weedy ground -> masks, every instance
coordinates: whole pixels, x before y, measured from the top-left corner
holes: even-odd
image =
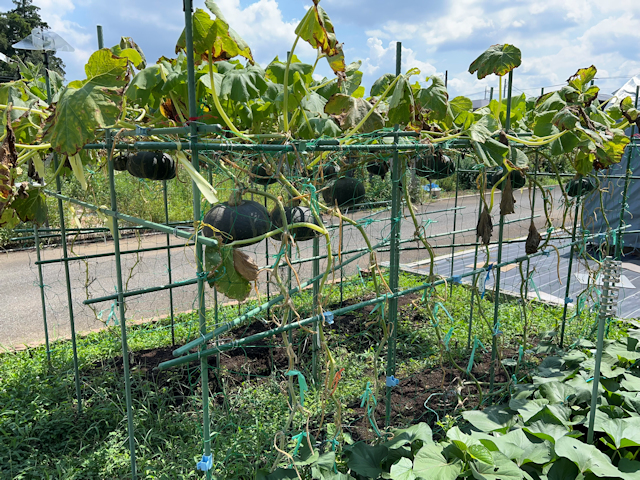
[[[130,478],[126,410],[119,327],[111,327],[78,339],[82,404],[81,413],[76,402],[70,341],[53,344],[49,365],[44,347],[3,353],[0,358],[0,479],[94,479]],[[421,294],[399,300],[396,378],[401,379],[391,398],[391,424],[401,426],[421,421],[429,423],[436,434],[457,421],[461,411],[499,402],[509,395],[509,389],[501,386],[510,379],[525,382],[530,368],[539,362],[537,354],[551,349],[563,311],[537,302],[527,304],[527,343],[519,354],[523,339],[523,308],[518,299],[501,298],[498,344],[502,360],[496,371],[496,396],[485,395],[480,405],[476,383],[450,363],[448,355],[464,370],[469,364],[470,289],[456,285],[450,291],[443,285],[436,293],[449,314],[440,308],[435,320],[424,306]],[[193,364],[162,371],[153,368],[172,357],[170,320],[165,319],[128,328],[137,459],[140,478],[200,478],[195,466],[202,454],[202,407],[199,365]],[[284,373],[288,370],[288,357],[279,336],[252,346],[209,357],[213,469],[224,478],[253,478],[256,467],[270,467],[275,458],[274,435],[283,428],[290,413]],[[361,399],[368,383],[383,385],[386,365],[386,347],[380,351],[375,373],[372,362],[383,333],[378,322],[371,322],[376,313],[371,307],[335,319],[334,325],[324,327],[328,345],[342,378],[313,382],[310,335],[299,330],[291,336],[299,368],[309,383],[304,405],[310,417],[296,416],[287,438],[300,432],[307,422],[317,439],[332,437],[336,430],[337,403],[325,400],[327,388],[336,388],[344,442],[376,439],[372,421],[382,430],[385,412],[384,388],[380,385],[376,404],[368,412]],[[493,303],[489,297],[475,301],[471,336],[490,350],[493,338],[491,327]],[[569,342],[591,336],[595,316],[587,312],[578,318],[570,311],[566,335]],[[357,277],[344,284],[344,304],[355,303],[371,296],[372,282]],[[174,326],[177,345],[198,336],[197,316],[190,313],[178,315]],[[478,344],[470,370],[486,393],[491,355]],[[268,323],[260,319],[232,333],[237,338],[271,328]],[[311,292],[295,297],[295,305],[303,318],[311,312]],[[420,285],[425,278],[402,274],[400,289]],[[219,308],[219,323],[236,317],[237,306]],[[608,332],[610,338],[624,335],[623,326],[612,322]],[[339,289],[334,287],[327,308],[339,306]],[[326,355],[319,355],[319,371],[325,371]],[[438,324],[442,341],[438,343],[434,322]],[[208,323],[214,325],[213,311],[208,311]]]

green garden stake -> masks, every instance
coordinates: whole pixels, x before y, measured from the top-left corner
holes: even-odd
[[[125,312],[125,306],[123,294],[123,287],[120,245],[119,227],[117,218],[113,218],[113,236],[115,256],[116,276],[119,313],[120,319],[122,356],[125,388],[125,395],[127,411],[127,421],[132,479],[136,480],[137,474],[133,414],[129,357]],[[108,167],[111,210],[118,211],[115,186],[114,162],[111,154],[112,149],[108,147]],[[112,142],[112,132],[108,130],[105,133],[107,145]]]
[[[500,291],[501,269],[499,266],[496,271],[494,294],[494,307],[493,330],[495,333],[498,329],[499,321],[499,303]],[[496,362],[498,345],[497,340],[497,335],[493,334],[490,370],[490,385],[489,390],[493,391],[495,375],[495,366]],[[513,69],[509,73],[508,82],[507,105],[505,131],[509,132],[510,128],[511,99],[512,95]],[[502,261],[503,241],[504,227],[505,221],[504,216],[501,213],[499,223],[499,233],[497,257],[497,262],[499,265]]]
[[[398,292],[399,278],[399,260],[400,210],[400,191],[399,184],[401,171],[400,168],[400,160],[397,148],[393,152],[393,162],[391,175],[392,195],[391,224],[390,255],[390,264],[389,287],[392,293]],[[393,376],[396,372],[396,348],[397,326],[397,299],[394,295],[389,301],[389,324],[391,325],[392,331],[388,341],[386,377]],[[391,395],[392,387],[386,387],[386,403],[385,424],[389,427],[391,414]],[[401,75],[401,42],[396,42],[396,76]],[[398,134],[393,136],[394,142],[394,146],[398,144]],[[394,131],[398,131],[399,127],[396,123],[394,127]]]
[[[470,306],[469,325],[468,330],[467,349],[471,348],[471,342],[473,322],[474,306],[474,300],[475,298],[474,293],[472,288],[471,291]],[[477,268],[478,254],[480,238],[479,236],[476,236],[476,240],[475,244],[473,270],[475,271]],[[482,213],[483,204],[482,200],[482,196],[479,191],[478,219]],[[474,273],[472,281],[472,285],[476,286],[477,278],[477,274]],[[483,184],[485,175],[484,170],[480,170],[480,175],[483,175]],[[491,89],[491,97],[493,93],[493,86]]]
[[[575,206],[573,228],[571,241],[572,243],[570,250],[569,263],[567,273],[567,284],[565,290],[565,299],[569,297],[570,293],[571,280],[573,261],[575,246],[575,242],[578,219],[580,215],[580,208],[582,188],[582,180],[578,184],[578,195],[575,199],[576,204]],[[563,348],[568,305],[567,301],[564,302],[561,326],[560,341],[560,348]]]
[[[36,250],[39,285],[43,318],[47,361],[50,365],[51,361],[51,355],[49,341],[48,328],[46,310],[45,292],[44,291],[45,286],[43,280],[42,266],[39,262],[41,261],[41,253],[38,227],[37,223],[34,223],[34,235]]]
[[[185,34],[187,55],[188,91],[188,109],[190,117],[197,117],[198,113],[196,100],[192,21],[192,0],[184,0],[185,28]],[[203,418],[203,432],[204,456],[211,457],[209,406],[209,384],[208,363],[206,357],[202,357],[200,363],[200,371],[202,390]],[[200,335],[204,336],[207,332],[206,319],[206,309],[204,293],[204,288],[206,273],[203,272],[203,247],[196,242],[196,254],[198,285],[198,311]],[[189,124],[190,130],[190,144],[192,165],[195,170],[199,172],[198,126],[194,121]],[[193,181],[193,217],[195,222],[201,218],[201,193]],[[206,474],[207,480],[211,480],[211,471],[207,469]],[[200,350],[204,349],[204,345],[200,345]]]
[[[171,252],[171,238],[169,233],[166,233],[167,257],[167,267],[169,284],[173,284],[172,275]],[[174,310],[173,289],[169,289],[170,318],[171,324],[171,330],[172,346],[175,346]],[[167,226],[169,225],[168,202],[168,188],[167,181],[163,179],[163,195],[165,218],[165,222]]]

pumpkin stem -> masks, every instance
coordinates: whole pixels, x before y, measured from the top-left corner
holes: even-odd
[[[238,188],[234,188],[232,191],[228,201],[229,206],[238,206],[242,204],[243,203],[242,194],[242,189]]]

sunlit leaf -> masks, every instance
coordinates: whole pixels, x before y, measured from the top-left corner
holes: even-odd
[[[346,68],[341,44],[337,41],[333,25],[329,17],[324,9],[318,5],[318,1],[314,1],[314,5],[309,8],[307,12],[298,25],[295,32],[302,39],[309,43],[315,49],[319,49],[322,53],[326,55],[330,66],[337,75],[344,78],[344,73]]]
[[[477,78],[481,79],[490,74],[494,74],[502,76],[508,73],[521,64],[521,51],[515,46],[507,44],[502,45],[498,44],[490,47],[477,58],[469,67],[469,73],[473,74],[477,71]]]

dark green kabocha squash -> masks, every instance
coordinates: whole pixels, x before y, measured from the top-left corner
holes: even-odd
[[[511,186],[513,190],[521,188],[525,186],[527,182],[526,175],[518,170],[513,170],[510,175],[511,179]],[[504,175],[502,168],[500,168],[494,172],[490,176],[489,180],[489,184],[492,188]],[[505,180],[498,185],[498,189],[503,190],[505,184]]]
[[[318,226],[318,224],[310,208],[301,206],[297,206],[295,207],[284,207],[285,214],[288,226],[295,223],[310,223]],[[307,227],[299,227],[290,230],[296,241],[304,241],[312,239],[320,234],[317,231]],[[283,226],[280,208],[276,207],[271,213],[271,221],[274,229],[279,228]],[[281,240],[282,235],[278,233],[273,237],[278,240]]]
[[[329,163],[329,164],[323,166],[322,171],[322,175],[325,181],[326,180],[331,180],[338,176],[339,171],[340,173],[340,168],[337,164],[333,163]]]
[[[122,154],[124,155],[119,155],[113,158],[114,168],[114,170],[119,171],[126,171],[127,169],[127,164],[129,157],[128,155]]]
[[[141,151],[129,156],[126,167],[127,171],[133,176],[151,180],[168,180],[173,179],[176,175],[176,163],[170,156],[159,151]]]
[[[568,182],[565,186],[566,191],[568,196],[572,197],[576,197],[580,195],[585,195],[595,190],[597,186],[597,181],[594,177],[588,176],[575,177]]]
[[[207,224],[226,234],[224,235],[216,234],[222,237],[224,243],[229,243],[238,240],[246,240],[263,235],[271,230],[271,223],[267,209],[261,204],[257,202],[248,200],[242,200],[241,194],[237,192],[233,192],[229,201],[214,205],[205,215],[203,221],[206,224],[202,231],[206,237],[214,237],[214,232]],[[258,241],[246,244],[250,245]]]
[[[418,154],[416,161],[416,173],[418,176],[428,178],[432,180],[447,178],[455,173],[455,164],[450,158],[439,151],[432,153],[425,152]]]
[[[368,172],[373,175],[380,176],[380,178],[384,180],[385,177],[389,170],[389,163],[385,161],[380,160],[375,162],[368,163],[366,167]]]
[[[257,164],[252,167],[251,172],[253,174],[252,179],[253,182],[260,185],[269,185],[277,182],[277,179],[275,178],[275,174],[270,174],[263,164]]]
[[[338,205],[341,208],[353,206],[364,202],[365,196],[365,188],[362,182],[354,178],[348,177],[342,177],[329,184],[326,189],[323,190],[323,197],[326,203],[330,206]]]

